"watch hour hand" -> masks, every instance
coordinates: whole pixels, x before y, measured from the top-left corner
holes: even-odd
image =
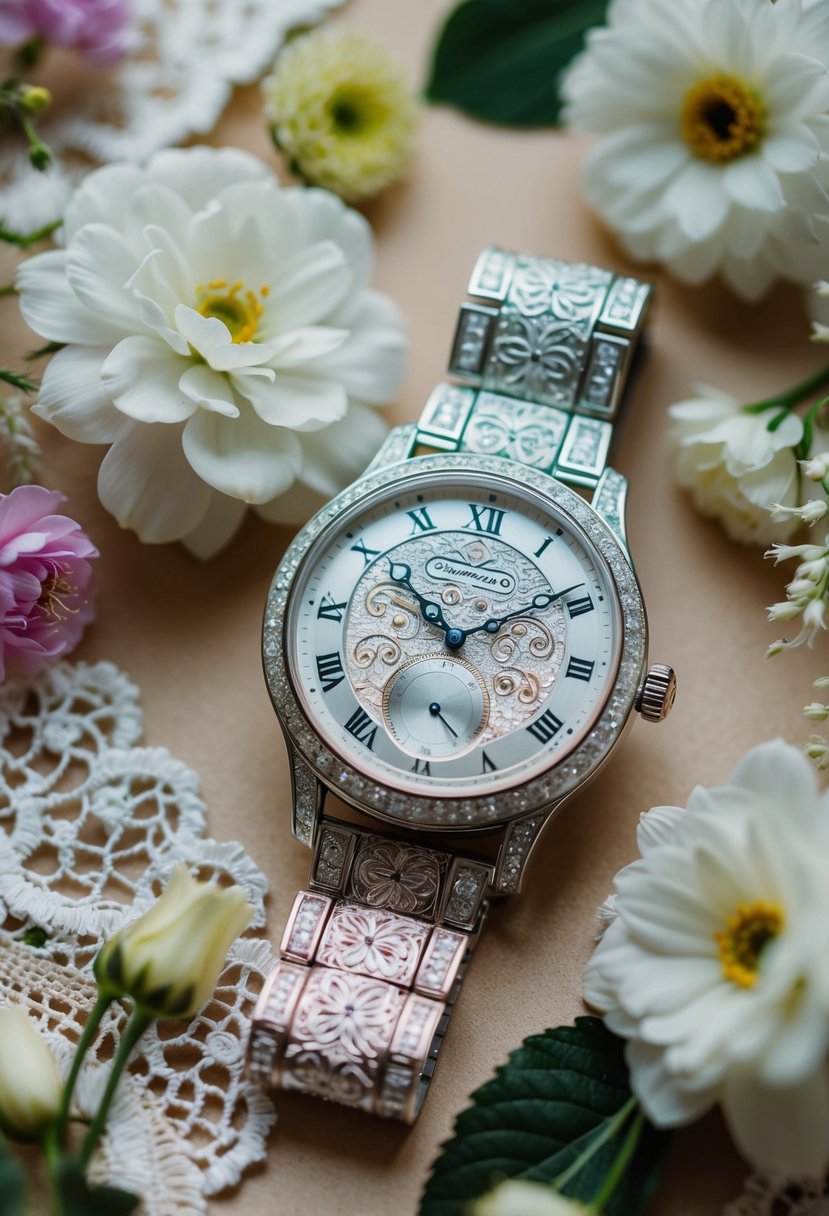
[[[447,633],[451,628],[445,619],[440,605],[422,596],[413,585],[411,581],[411,568],[405,563],[390,560],[390,573],[393,581],[407,588],[417,601],[424,620],[441,628]]]
[[[585,585],[581,582],[554,593],[540,593],[534,596],[530,604],[506,614],[499,618],[491,618],[479,625],[464,631],[464,637],[483,631],[493,635],[497,633],[505,622],[516,617],[522,616],[535,610],[543,610],[573,590]]]

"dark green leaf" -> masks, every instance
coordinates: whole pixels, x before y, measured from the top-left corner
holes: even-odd
[[[56,1171],[56,1185],[62,1201],[64,1216],[129,1216],[139,1205],[140,1197],[114,1187],[93,1185],[87,1180],[81,1163],[75,1158],[64,1158],[59,1164]]]
[[[562,1193],[586,1203],[595,1197],[619,1152],[639,1110],[631,1094],[622,1041],[607,1030],[600,1019],[578,1018],[574,1027],[560,1027],[526,1039],[491,1080],[472,1095],[472,1105],[457,1118],[454,1138],[445,1144],[424,1193],[419,1216],[461,1216],[470,1202],[507,1176],[547,1182],[558,1180]],[[605,1209],[607,1216],[636,1216],[641,1213],[656,1184],[669,1137],[646,1124],[629,1167]],[[582,1167],[570,1170],[580,1158]]]
[[[425,93],[429,101],[449,103],[482,120],[508,125],[530,127],[557,125],[560,113],[559,80],[563,70],[581,49],[588,29],[604,22],[609,0],[464,0],[449,16],[439,36]]]
[[[23,1216],[27,1187],[26,1174],[22,1164],[0,1136],[0,1213],[4,1216]]]

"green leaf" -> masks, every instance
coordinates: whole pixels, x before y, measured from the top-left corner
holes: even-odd
[[[129,1216],[139,1205],[140,1197],[114,1187],[94,1185],[87,1180],[81,1162],[76,1158],[63,1158],[55,1169],[55,1184],[62,1204],[63,1216]]]
[[[23,1216],[27,1191],[27,1178],[22,1164],[0,1136],[0,1210],[4,1216]]]
[[[507,1176],[554,1183],[567,1196],[588,1203],[598,1194],[640,1112],[630,1090],[622,1040],[609,1032],[599,1018],[581,1017],[573,1027],[560,1027],[526,1039],[493,1078],[472,1095],[472,1105],[457,1118],[454,1138],[447,1142],[435,1163],[422,1200],[419,1216],[462,1216],[468,1204]],[[641,1213],[656,1184],[670,1137],[646,1123],[628,1168],[604,1209],[608,1216],[636,1216]]]
[[[449,16],[439,36],[425,96],[432,102],[451,104],[477,118],[490,122],[523,127],[556,126],[560,117],[559,77],[583,46],[587,30],[604,22],[609,0],[464,0]]]

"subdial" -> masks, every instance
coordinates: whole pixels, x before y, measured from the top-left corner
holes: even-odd
[[[453,657],[432,656],[410,660],[388,681],[383,696],[383,712],[387,729],[402,749],[415,756],[441,758],[461,754],[470,748],[485,729],[489,716],[489,698],[482,680],[472,665]]]

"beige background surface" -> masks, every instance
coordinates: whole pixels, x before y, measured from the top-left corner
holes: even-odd
[[[683,803],[692,785],[724,780],[748,746],[779,733],[798,743],[809,732],[799,713],[823,660],[803,653],[768,663],[764,649],[775,634],[762,608],[782,593],[783,577],[755,551],[735,547],[674,488],[665,449],[665,406],[704,379],[753,400],[800,378],[821,360],[810,346],[800,293],[782,288],[757,309],[741,305],[720,288],[685,290],[654,272],[660,289],[648,360],[612,463],[631,480],[629,532],[650,615],[652,659],[675,665],[681,687],[674,715],[658,729],[639,722],[614,762],[550,829],[538,850],[525,894],[494,912],[468,977],[423,1116],[413,1132],[296,1096],[278,1098],[280,1117],[267,1160],[214,1210],[229,1216],[332,1214],[339,1216],[413,1215],[428,1167],[471,1089],[483,1082],[523,1036],[578,1015],[580,974],[591,949],[594,909],[606,894],[615,871],[634,856],[634,826],[640,812],[657,803]],[[103,449],[76,447],[42,426],[44,482],[67,493],[70,509],[101,547],[99,618],[78,654],[114,660],[142,685],[148,743],[164,745],[200,773],[214,837],[240,840],[271,879],[270,932],[277,937],[296,890],[306,879],[308,855],[290,836],[287,759],[260,673],[260,624],[266,588],[290,535],[250,518],[231,550],[203,566],[175,546],[149,548],[118,528],[97,502],[94,477]],[[398,299],[411,327],[411,370],[389,419],[412,420],[445,367],[455,312],[476,253],[489,242],[627,269],[626,262],[582,206],[577,175],[585,144],[553,132],[523,133],[484,127],[446,109],[425,112],[416,162],[408,181],[365,210],[377,233],[377,285]],[[714,1116],[678,1137],[665,1186],[652,1209],[659,1216],[704,1216],[737,1193],[743,1172]],[[446,0],[353,0],[338,19],[382,39],[420,82]],[[210,142],[239,144],[278,164],[262,128],[258,91],[238,95]],[[0,302],[0,364],[20,366],[22,352],[36,345],[10,300]],[[2,280],[9,278],[14,258],[5,253]]]

